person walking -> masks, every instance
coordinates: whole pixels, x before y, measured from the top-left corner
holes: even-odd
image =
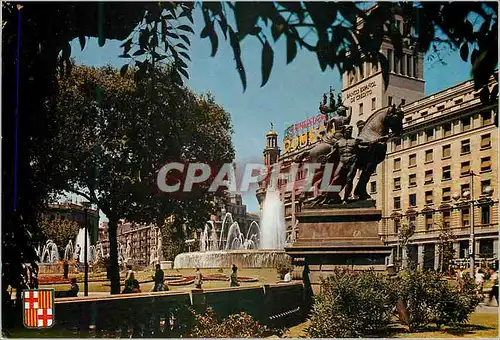
[[[132,278],[134,278],[135,274],[134,276],[134,271],[132,269],[132,265],[127,265],[127,269],[128,269],[125,280],[126,281]]]
[[[238,270],[237,266],[233,264],[232,269],[232,273],[229,280],[230,282],[230,287],[235,287],[240,286],[239,282],[238,281],[237,274],[237,270]]]
[[[489,304],[490,306],[493,298],[494,296],[495,298],[498,306],[500,303],[499,304],[498,276],[498,272],[494,270],[496,269],[491,268],[489,269],[490,277],[490,281],[494,282],[493,283],[493,286],[490,292],[489,297]]]
[[[195,284],[195,288],[200,289],[202,289],[202,285],[203,281],[201,271],[200,273],[200,269],[197,265],[196,270],[194,284]]]
[[[156,292],[165,290],[164,289],[164,273],[160,266],[160,264],[156,264],[156,269],[155,274],[153,278],[154,282],[154,287],[153,291]]]
[[[67,260],[65,260],[63,264],[63,277],[64,279],[68,279],[69,271],[69,265]]]

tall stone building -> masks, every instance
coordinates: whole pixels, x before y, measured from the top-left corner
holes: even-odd
[[[438,225],[445,222],[455,236],[453,246],[457,260],[466,258],[469,250],[473,250],[477,260],[485,259],[489,260],[498,259],[498,130],[493,121],[493,112],[498,110],[498,102],[487,107],[480,102],[479,92],[474,90],[472,79],[426,97],[424,93],[423,54],[414,51],[408,40],[404,42],[403,58],[396,58],[391,41],[387,40],[382,43],[381,51],[388,59],[390,71],[388,86],[384,87],[380,65],[367,63],[353,71],[342,75],[342,100],[344,105],[349,108],[355,137],[358,132],[356,126],[359,121],[365,121],[374,111],[393,105],[402,105],[404,112],[404,133],[401,140],[390,143],[386,158],[378,167],[369,184],[368,190],[383,215],[378,232],[387,244],[394,246],[394,256],[410,260],[426,268],[436,268],[439,262],[437,250],[439,241]],[[314,123],[303,122],[294,125],[307,130],[291,148],[289,141],[284,140],[283,153],[277,146],[278,135],[273,130],[267,133],[263,159],[267,166],[280,162],[282,172],[289,171],[294,158],[299,153],[312,147],[318,141],[310,133],[318,128]],[[295,214],[302,209],[298,197],[306,175],[299,171],[293,179],[291,174],[279,180],[278,185],[284,206],[288,241],[293,242],[297,236]],[[411,239],[410,254],[403,253],[398,245],[398,228],[403,221],[414,225],[416,231]],[[262,207],[268,182],[263,180],[257,192],[257,198]],[[401,17],[397,17],[396,24],[404,35],[409,32]],[[469,249],[469,240],[472,223],[474,227],[474,249]],[[496,77],[490,81],[490,90],[496,83]],[[293,190],[286,185],[294,181]],[[475,209],[470,209],[473,200]]]

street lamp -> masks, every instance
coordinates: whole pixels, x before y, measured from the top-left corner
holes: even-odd
[[[461,198],[465,200],[469,204],[470,214],[470,226],[469,247],[468,251],[470,272],[471,272],[471,277],[474,277],[475,273],[475,232],[474,209],[475,205],[474,188],[474,176],[480,176],[471,171],[468,175],[471,177],[470,184],[471,191],[466,190],[462,193],[461,197],[457,194],[453,195],[453,199],[457,201]],[[482,194],[488,197],[492,196],[493,191],[492,187],[487,186]]]

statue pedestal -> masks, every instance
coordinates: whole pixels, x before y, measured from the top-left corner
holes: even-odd
[[[386,271],[385,258],[391,254],[391,248],[383,243],[378,234],[378,223],[381,219],[381,211],[371,207],[371,203],[367,202],[364,208],[344,206],[327,207],[323,206],[318,209],[305,209],[295,215],[298,221],[298,234],[294,243],[289,247],[285,248],[286,253],[292,257],[295,263],[306,263],[310,270],[310,279],[314,289],[319,289],[320,277],[325,277],[336,268],[345,267],[356,270],[367,270],[372,268],[377,271]]]

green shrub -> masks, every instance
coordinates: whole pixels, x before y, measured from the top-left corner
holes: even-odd
[[[480,300],[474,281],[470,277],[465,278],[462,286],[455,286],[450,284],[441,274],[431,272],[417,271],[407,273],[401,273],[399,277],[395,279],[395,285],[400,303],[400,316],[404,316],[400,320],[409,327],[411,332],[435,322],[438,327],[442,325],[453,325],[466,322],[469,316],[479,304]]]
[[[309,335],[313,337],[329,338],[334,337],[357,337],[365,335],[373,335],[380,332],[390,324],[395,298],[391,284],[384,276],[371,271],[357,273],[346,270],[335,270],[333,274],[321,282],[321,293],[316,296],[311,314],[311,324],[308,329]]]
[[[474,280],[467,275],[463,280],[463,284],[454,286],[447,284],[441,293],[440,300],[437,306],[435,323],[439,326],[442,325],[455,325],[467,322],[470,315],[480,303],[482,299]]]
[[[209,307],[204,314],[199,315],[195,314],[194,326],[188,336],[188,337],[199,338],[256,338],[265,336],[269,332],[267,328],[261,325],[245,312],[231,315],[221,321],[217,319],[215,312]]]

